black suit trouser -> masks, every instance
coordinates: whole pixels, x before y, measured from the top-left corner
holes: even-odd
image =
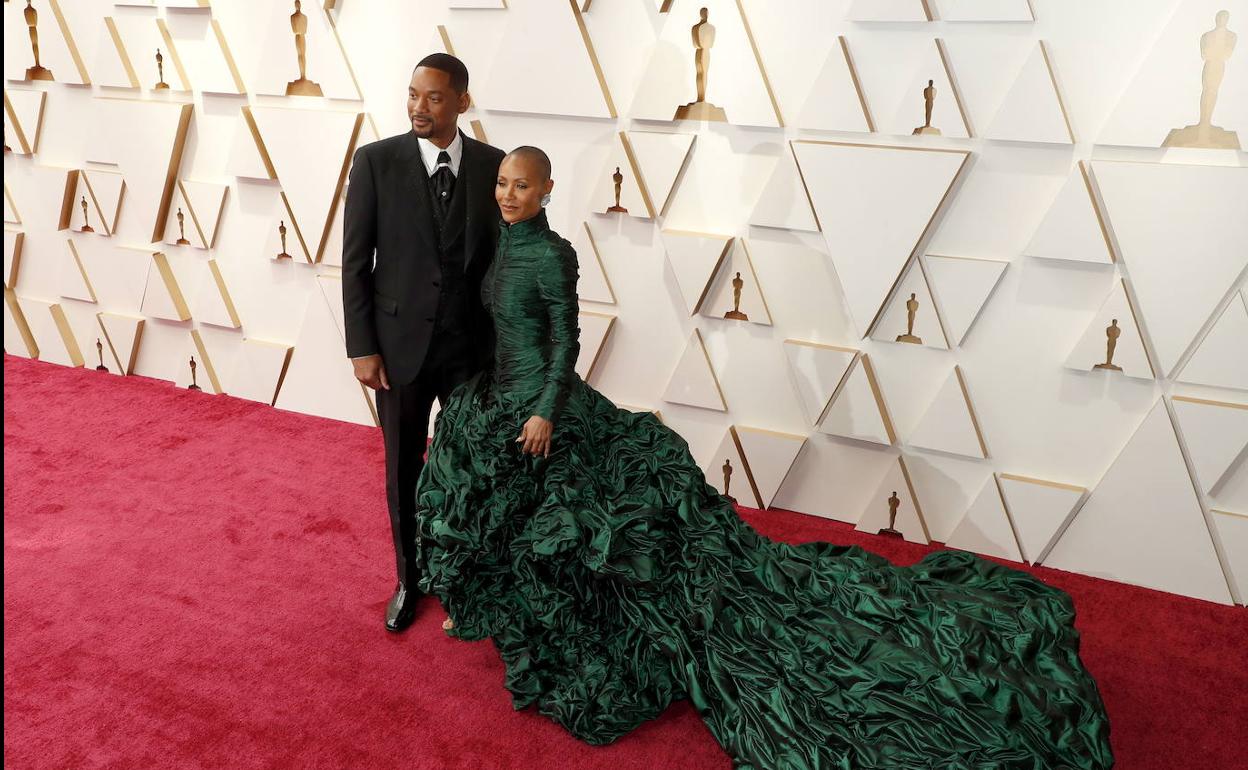
[[[385,447],[387,499],[395,548],[397,576],[412,591],[420,573],[416,558],[416,490],[428,443],[428,425],[434,398],[444,407],[451,391],[475,372],[475,357],[467,333],[454,334],[438,330],[434,335],[434,339],[417,377],[410,383],[376,391],[376,403]]]

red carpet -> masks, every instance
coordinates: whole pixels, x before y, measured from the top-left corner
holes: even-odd
[[[382,629],[382,609],[391,589],[393,562],[384,502],[382,444],[377,430],[279,411],[233,398],[204,396],[144,378],[123,378],[4,357],[4,724],[5,766],[14,768],[183,767],[278,768],[730,768],[727,760],[691,709],[683,703],[608,748],[583,746],[536,713],[512,711],[492,644],[455,642],[442,636],[439,606],[427,599],[416,625],[403,636]],[[1074,595],[1086,664],[1099,683],[1110,714],[1114,747],[1121,770],[1243,767],[1248,733],[1248,611],[1037,567],[1034,574]],[[846,525],[794,513],[745,511],[746,519],[773,538],[858,543],[901,564],[921,559],[927,548],[860,535]]]

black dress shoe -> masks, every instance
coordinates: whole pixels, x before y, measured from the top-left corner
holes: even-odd
[[[419,594],[408,589],[404,583],[400,582],[394,594],[387,604],[385,622],[386,630],[393,632],[401,632],[411,625],[415,617]]]

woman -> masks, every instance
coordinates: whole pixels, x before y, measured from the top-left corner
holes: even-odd
[[[859,548],[817,543],[793,546],[767,541],[739,519],[730,503],[709,486],[682,439],[651,415],[620,410],[573,373],[578,353],[576,255],[568,242],[549,229],[543,207],[553,187],[548,158],[538,149],[521,147],[502,161],[495,193],[503,219],[496,257],[481,287],[497,329],[496,366],[457,388],[440,414],[418,493],[422,588],[440,598],[449,614],[448,632],[465,639],[492,637],[506,665],[506,684],[518,709],[532,704],[587,743],[607,743],[657,715],[674,699],[689,698],[738,767],[756,768],[1110,768],[1107,720],[1095,683],[1081,665],[1070,597],[1025,574],[960,551],[935,552],[913,567],[900,568]]]

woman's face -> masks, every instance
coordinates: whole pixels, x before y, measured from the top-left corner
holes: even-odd
[[[502,162],[499,169],[495,193],[502,219],[509,224],[522,221],[537,215],[541,208],[541,197],[553,190],[553,180],[544,179],[538,164],[523,156],[509,154]]]

